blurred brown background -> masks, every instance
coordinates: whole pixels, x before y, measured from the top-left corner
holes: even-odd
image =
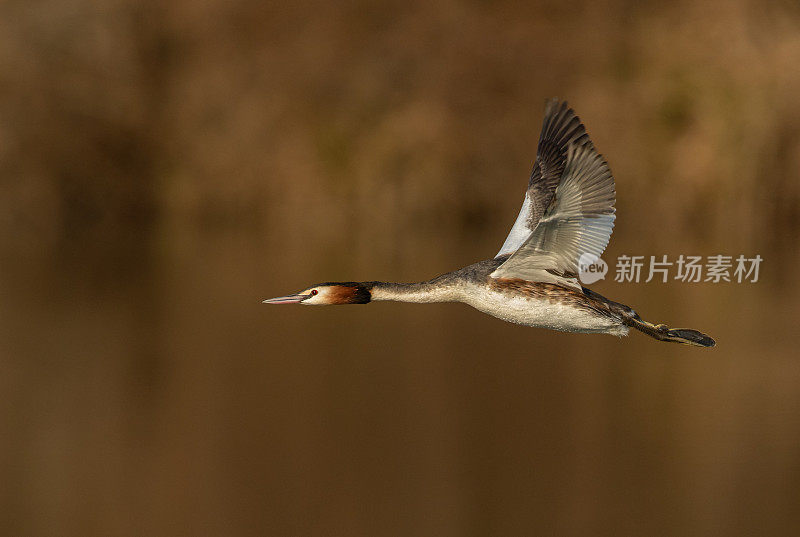
[[[800,358],[798,354],[798,222],[800,218],[800,7],[793,1],[632,2],[341,2],[8,0],[0,12],[0,534],[35,536],[211,535],[440,536],[542,535],[797,535],[800,530]],[[765,259],[757,284],[597,283],[593,289],[632,306],[652,321],[699,328],[718,338],[718,348],[706,350],[659,343],[635,333],[629,338],[563,334],[505,324],[461,305],[376,304],[349,308],[266,307],[259,301],[321,281],[349,279],[419,280],[495,255],[518,211],[537,143],[544,102],[550,96],[566,97],[579,113],[618,180],[618,221],[606,260],[622,255],[759,254]]]

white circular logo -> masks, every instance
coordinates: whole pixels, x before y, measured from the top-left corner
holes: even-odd
[[[578,264],[580,281],[585,284],[590,284],[602,279],[604,279],[608,271],[608,267],[605,261],[598,256],[588,253],[584,253],[579,257]]]

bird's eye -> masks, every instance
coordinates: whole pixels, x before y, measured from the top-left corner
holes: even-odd
[[[315,289],[313,290],[312,290],[310,294],[313,295],[317,295],[318,293],[319,292]]]

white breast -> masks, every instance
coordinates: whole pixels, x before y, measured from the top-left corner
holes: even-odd
[[[475,285],[470,288],[463,298],[464,302],[485,313],[509,322],[529,326],[546,328],[560,331],[590,333],[604,333],[621,336],[628,334],[628,328],[619,321],[600,315],[589,310],[562,303],[554,302],[544,298],[534,298],[493,290],[485,286]]]

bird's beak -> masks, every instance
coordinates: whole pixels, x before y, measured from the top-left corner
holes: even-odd
[[[295,295],[290,295],[263,300],[262,303],[269,304],[290,304],[299,303],[308,298],[311,295],[297,294],[293,294]]]

